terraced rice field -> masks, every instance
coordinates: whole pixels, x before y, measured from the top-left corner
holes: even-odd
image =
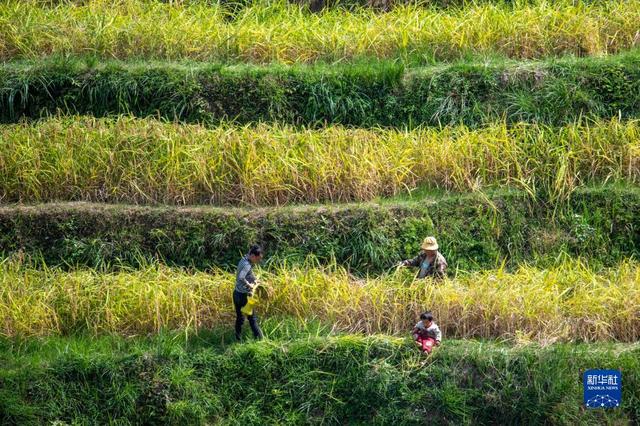
[[[640,2],[620,0],[363,2],[357,1],[272,1],[10,0],[0,4],[0,281],[0,424],[635,424],[640,422],[640,125]],[[263,284],[258,312],[265,340],[234,342],[232,293],[236,265],[252,244],[261,244],[267,257],[256,272]],[[622,370],[624,395],[618,409],[586,409],[582,400],[582,372],[594,368]],[[450,267],[444,280],[416,279],[414,270],[396,268],[399,261],[415,256],[427,235],[435,235]],[[422,354],[411,341],[410,330],[424,310],[431,310],[445,337],[431,355]]]

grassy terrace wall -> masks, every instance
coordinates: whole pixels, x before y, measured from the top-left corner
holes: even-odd
[[[275,423],[282,424],[339,424],[348,419],[351,424],[425,424],[427,418],[430,424],[634,424],[640,420],[640,348],[636,345],[567,345],[511,347],[493,343],[468,341],[447,341],[427,361],[407,342],[382,336],[370,337],[350,336],[240,345],[221,350],[211,336],[186,343],[178,337],[128,340],[109,338],[91,340],[73,339],[0,343],[0,420],[5,424],[40,424],[58,420],[82,423],[111,422],[157,424],[202,424],[206,422],[233,424]],[[622,369],[623,395],[621,408],[614,410],[585,410],[582,406],[582,372],[593,367]]]
[[[242,209],[146,207],[83,204],[48,204],[29,207],[9,205],[0,208],[0,251],[7,255],[20,250],[27,254],[39,254],[51,265],[63,263],[97,266],[119,262],[136,266],[144,258],[158,257],[172,265],[186,265],[204,268],[212,265],[231,266],[236,264],[239,255],[255,242],[263,243],[269,257],[294,263],[314,254],[322,263],[334,259],[356,271],[379,271],[390,267],[402,257],[414,255],[424,235],[436,234],[453,268],[473,269],[492,267],[504,259],[510,266],[523,261],[550,260],[564,252],[577,256],[588,256],[593,262],[608,264],[638,253],[640,246],[640,192],[634,188],[606,188],[576,191],[567,203],[547,204],[516,192],[497,194],[487,198],[482,195],[455,196],[438,200],[422,202],[276,208]]]
[[[13,122],[22,117],[34,118],[59,111],[100,116],[123,113],[139,116],[157,116],[189,122],[215,123],[231,119],[241,123],[264,121],[299,124],[338,123],[359,126],[403,126],[460,123],[476,126],[498,119],[555,124],[569,123],[580,117],[632,117],[640,115],[640,54],[630,54],[601,58],[569,59],[536,63],[495,62],[486,64],[459,64],[425,68],[405,68],[401,65],[383,62],[340,66],[283,67],[276,65],[264,67],[134,62],[109,62],[97,65],[93,60],[46,61],[38,63],[10,63],[0,66],[0,121]]]

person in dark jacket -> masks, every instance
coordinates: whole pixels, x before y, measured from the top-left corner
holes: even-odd
[[[253,291],[257,284],[256,278],[253,272],[253,266],[259,263],[263,257],[263,251],[259,246],[255,245],[250,248],[248,253],[238,263],[233,299],[236,314],[235,331],[235,337],[240,342],[242,328],[244,321],[244,315],[241,311],[242,307],[247,304],[249,294]],[[247,316],[253,334],[256,339],[262,339],[263,335],[257,321],[257,317],[254,313]]]
[[[421,246],[421,251],[415,258],[403,261],[399,266],[408,267],[406,266],[419,267],[417,278],[422,279],[430,276],[439,279],[445,278],[447,263],[443,255],[438,250],[438,245],[435,237],[426,237]]]

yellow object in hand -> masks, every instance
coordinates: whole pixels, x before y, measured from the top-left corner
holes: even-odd
[[[259,300],[259,298],[255,295],[251,295],[247,297],[247,303],[241,308],[241,312],[246,315],[249,316],[253,314],[253,310],[256,305],[258,304]]]

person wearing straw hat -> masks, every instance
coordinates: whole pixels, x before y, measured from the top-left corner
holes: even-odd
[[[408,266],[419,267],[417,278],[422,279],[422,278],[431,277],[438,279],[444,278],[447,266],[446,258],[438,251],[439,247],[435,237],[430,236],[425,238],[421,246],[421,251],[415,258],[402,261],[399,266],[408,267]]]

